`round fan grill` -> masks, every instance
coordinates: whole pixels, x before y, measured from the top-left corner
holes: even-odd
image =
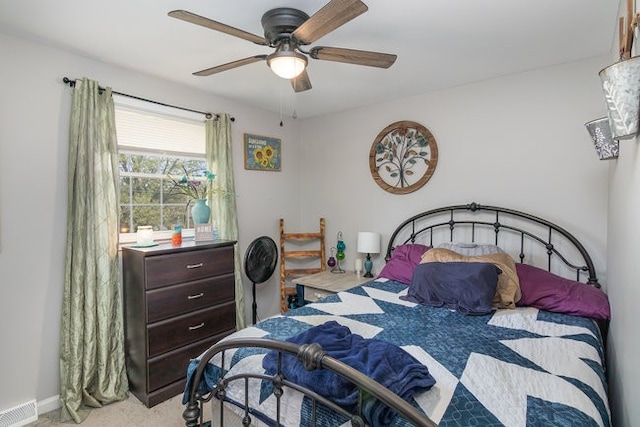
[[[261,236],[252,241],[246,250],[244,262],[245,273],[252,282],[252,294],[253,298],[252,309],[252,320],[255,325],[257,318],[256,284],[265,282],[271,277],[276,267],[278,259],[278,250],[275,242],[269,236]]]

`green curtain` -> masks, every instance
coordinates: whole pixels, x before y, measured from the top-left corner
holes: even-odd
[[[62,406],[62,420],[82,422],[92,408],[128,398],[128,385],[125,366],[122,303],[119,279],[118,236],[118,179],[117,146],[113,101],[110,87],[102,91],[97,82],[84,79],[77,81],[73,90],[69,136],[67,230],[60,352],[60,395]]]
[[[216,223],[221,239],[233,240],[238,241],[239,237],[233,173],[233,164],[231,130],[231,117],[227,114],[219,114],[215,117],[205,121],[206,139],[205,153],[207,166],[216,176],[216,184],[231,194],[226,195],[220,194],[209,194],[208,202],[211,209],[211,217]],[[241,264],[238,243],[235,243],[235,283],[236,305],[236,324],[238,329],[245,328],[244,289],[241,276]]]

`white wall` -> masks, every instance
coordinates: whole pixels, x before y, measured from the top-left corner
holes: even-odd
[[[509,207],[545,217],[574,232],[592,254],[603,284],[607,284],[605,262],[608,163],[599,161],[583,123],[604,115],[604,104],[598,73],[610,58],[601,57],[478,83],[303,121],[301,129],[301,161],[305,166],[302,176],[302,221],[310,223],[320,216],[327,217],[328,244],[334,245],[337,231],[342,230],[347,248],[345,265],[352,270],[357,230],[377,230],[382,233],[385,247],[395,226],[412,214],[440,206],[472,202]],[[437,140],[439,153],[437,169],[428,183],[416,192],[405,195],[395,195],[384,191],[373,181],[368,164],[369,151],[377,134],[389,124],[400,120],[414,120],[426,126]],[[384,257],[378,256],[374,270],[379,271]]]
[[[615,425],[622,427],[640,426],[640,367],[637,362],[640,351],[640,334],[637,327],[638,300],[640,302],[640,270],[637,265],[640,258],[640,183],[640,136],[632,139],[620,141],[620,157],[610,165],[608,216],[607,262],[609,273],[609,282],[608,293],[612,310],[612,317],[608,344],[610,391]],[[626,0],[619,0],[620,17],[625,14]],[[640,40],[636,40],[634,55],[638,54]],[[617,62],[617,54],[613,53],[609,63]],[[636,6],[636,10],[640,12],[640,6]]]
[[[637,361],[640,353],[640,336],[637,325],[638,301],[640,301],[640,270],[637,265],[640,258],[640,180],[640,137],[629,140],[621,141],[619,158],[611,167],[608,226],[609,230],[607,253],[609,276],[608,293],[612,310],[608,347],[609,361],[610,394],[617,427],[629,427],[640,425],[640,367]]]
[[[45,46],[0,33],[0,55],[3,59],[0,69],[0,157],[0,354],[0,411],[34,398],[40,401],[59,395],[58,356],[60,328],[60,310],[63,290],[65,237],[66,233],[67,153],[70,89],[61,82],[63,77],[88,77],[116,90],[167,103],[203,111],[228,112],[237,118],[233,126],[234,162],[240,229],[240,249],[242,254],[250,241],[261,235],[269,235],[277,241],[279,235],[278,218],[285,216],[294,223],[298,222],[300,188],[296,121],[288,120],[282,128],[278,126],[280,119],[277,115],[244,106],[185,87]],[[278,173],[243,170],[243,132],[282,138],[283,171]],[[279,305],[278,282],[275,274],[270,281],[260,286],[260,314],[277,312]],[[251,314],[250,284],[245,277],[247,316]]]

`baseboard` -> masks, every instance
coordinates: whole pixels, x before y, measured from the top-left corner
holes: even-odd
[[[60,396],[56,395],[51,397],[37,402],[38,413],[41,414],[55,410],[61,407]]]

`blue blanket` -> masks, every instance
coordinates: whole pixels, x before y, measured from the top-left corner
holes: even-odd
[[[498,310],[487,315],[471,316],[452,310],[411,303],[400,298],[408,292],[405,284],[393,281],[372,281],[364,285],[330,296],[322,301],[289,311],[285,315],[269,318],[244,331],[242,336],[286,340],[314,327],[334,320],[343,325],[357,325],[370,333],[369,337],[403,348],[412,348],[429,367],[429,373],[438,381],[430,390],[414,394],[410,403],[442,427],[553,425],[611,426],[605,372],[602,362],[604,352],[597,325],[590,319],[523,307],[511,310]],[[289,427],[311,425],[315,417],[316,425],[336,426],[348,423],[348,419],[319,404],[315,413],[313,402],[288,389],[281,397],[280,425]],[[230,371],[230,375],[238,375],[244,372],[259,375],[266,374],[262,362],[269,351],[250,347],[235,351],[225,358],[225,371],[221,369],[221,358],[217,357],[207,364],[198,388],[203,394],[212,390],[221,374]],[[270,381],[251,380],[249,393],[251,417],[276,426],[278,398]],[[246,399],[244,381],[229,382],[224,400],[230,402],[230,407],[241,406]],[[402,383],[397,376],[383,375],[377,380],[402,395]],[[391,424],[395,427],[412,427],[410,422],[399,416]],[[327,350],[343,341],[334,338],[321,343]],[[381,355],[370,347],[368,356],[372,362]],[[189,374],[197,367],[197,360],[189,366]],[[364,400],[364,412],[371,402]]]
[[[408,402],[416,393],[429,389],[436,383],[427,368],[407,352],[395,345],[379,339],[366,339],[359,335],[351,333],[348,327],[341,325],[335,321],[330,321],[311,328],[286,340],[297,344],[318,343],[328,355],[346,364],[378,382]],[[282,372],[285,378],[314,391],[338,404],[351,410],[355,409],[358,399],[358,389],[347,380],[327,370],[321,369],[307,371],[301,362],[293,355],[283,354]],[[379,402],[369,401],[364,404],[366,411],[365,415],[373,425],[389,425],[397,414]],[[263,358],[263,368],[270,374],[275,374],[277,369],[277,352],[271,351]]]
[[[211,364],[207,364],[204,369],[202,380],[198,383],[197,392],[201,397],[211,392],[215,388],[217,380],[220,378],[222,371],[220,368]],[[183,394],[182,404],[185,405],[189,402],[191,394],[191,389],[195,372],[197,369],[201,358],[191,359],[187,369],[185,388]]]

